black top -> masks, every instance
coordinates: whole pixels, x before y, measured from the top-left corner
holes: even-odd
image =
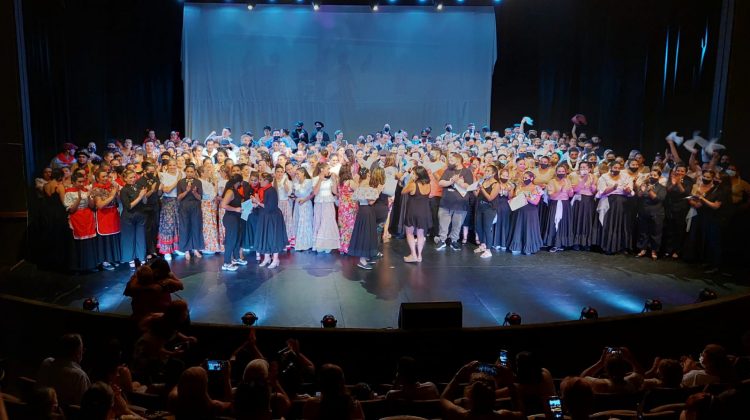
[[[656,184],[652,185],[653,189],[656,194],[656,198],[651,199],[648,191],[641,196],[640,205],[642,210],[653,212],[663,212],[664,210],[663,204],[667,194],[666,188],[657,182]]]
[[[133,214],[138,213],[143,211],[145,206],[143,202],[146,197],[144,196],[136,205],[131,208],[131,204],[138,196],[141,189],[135,184],[133,185],[127,185],[121,189],[120,194],[121,202],[122,200],[123,210],[122,215],[124,216]],[[143,188],[147,188],[145,184],[144,184]]]
[[[149,177],[148,175],[144,175],[136,181],[135,185],[137,190],[139,190],[144,187],[151,188],[155,184],[157,184],[157,187],[153,194],[149,197],[144,197],[141,201],[144,210],[153,210],[158,203],[159,202],[158,185],[160,182],[158,176]]]
[[[440,207],[450,210],[467,210],[467,205],[469,200],[468,193],[466,196],[462,196],[452,185],[448,187],[443,187],[443,195],[440,203]],[[452,169],[448,168],[444,172],[440,180],[442,181],[449,180],[458,173],[466,184],[470,184],[474,182],[473,175],[471,171],[467,168],[457,169]]]
[[[673,185],[671,177],[667,180],[665,204],[666,210],[671,213],[687,213],[690,207],[688,200],[684,199],[691,194],[694,182],[690,177],[684,176],[682,182],[684,189],[682,193],[677,185]]]
[[[183,178],[177,182],[177,191],[178,195],[183,193],[188,190],[192,189],[192,187],[197,187],[197,193],[199,197],[197,198],[191,193],[186,194],[181,201],[182,204],[193,203],[200,204],[203,191],[202,190],[202,184],[200,180],[196,178],[192,179]]]
[[[266,190],[264,194],[263,201],[263,206],[262,211],[273,211],[278,209],[278,193],[275,188],[271,187]]]

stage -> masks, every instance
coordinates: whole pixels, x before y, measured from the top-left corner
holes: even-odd
[[[705,275],[700,267],[676,261],[639,259],[626,255],[607,256],[591,252],[567,251],[553,254],[543,251],[531,256],[515,256],[508,253],[495,253],[491,259],[482,259],[472,252],[474,246],[466,246],[459,252],[448,249],[437,251],[428,243],[421,264],[405,264],[401,257],[407,250],[406,241],[396,240],[385,245],[384,256],[370,272],[356,267],[356,258],[330,254],[303,252],[284,255],[278,269],[259,268],[254,261],[235,272],[221,271],[222,255],[210,255],[189,261],[177,256],[171,263],[174,272],[185,283],[185,289],[175,296],[189,301],[193,322],[221,324],[239,324],[241,316],[248,310],[258,314],[260,326],[295,327],[319,327],[322,316],[329,313],[337,318],[339,328],[396,328],[401,302],[462,301],[464,327],[487,327],[501,325],[507,312],[521,313],[524,324],[577,320],[583,306],[594,306],[602,317],[640,313],[647,298],[659,298],[667,309],[695,302],[700,290],[709,287],[724,296],[750,292],[750,283],[745,276]],[[132,272],[125,264],[115,270],[75,276],[37,270],[32,264],[23,264],[10,273],[0,285],[0,292],[64,306],[80,308],[87,297],[97,297],[102,312],[130,314],[130,299],[121,294]]]

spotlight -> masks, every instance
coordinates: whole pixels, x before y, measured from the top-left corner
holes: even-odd
[[[322,328],[335,328],[337,324],[337,321],[335,317],[331,314],[327,314],[322,317],[321,324]]]
[[[443,9],[443,1],[441,0],[436,0],[432,3],[434,4],[437,11],[442,11]]]
[[[319,2],[315,1],[311,4],[313,5],[313,9],[314,11],[318,11],[320,9],[320,5]]]
[[[520,315],[520,314],[513,312],[508,312],[505,317],[504,321],[503,326],[512,326],[521,325],[522,319]]]
[[[91,311],[95,311],[99,312],[99,304],[98,300],[94,297],[90,297],[86,299],[83,302],[82,306],[84,310]]]
[[[241,318],[243,325],[252,326],[256,323],[258,319],[257,315],[253,312],[246,312]]]
[[[598,319],[598,312],[595,308],[586,306],[581,311],[581,315],[579,319],[580,320],[594,320]]]
[[[255,6],[256,6],[255,2],[250,2],[249,4],[248,2],[247,9],[250,11],[254,10]]]
[[[713,290],[708,288],[704,288],[699,294],[698,297],[697,302],[704,302],[717,299],[718,298],[718,294]]]
[[[373,12],[377,12],[379,9],[379,3],[377,2],[372,2],[370,5],[371,9]]]
[[[642,312],[661,311],[663,306],[662,302],[658,299],[647,299],[645,302]]]

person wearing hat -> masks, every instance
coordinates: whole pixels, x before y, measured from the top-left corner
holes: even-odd
[[[306,143],[310,143],[310,137],[308,132],[304,128],[304,123],[301,121],[297,121],[295,124],[295,130],[291,134],[292,138],[297,145],[300,141],[304,141]],[[269,132],[270,135],[270,129]]]
[[[316,129],[312,136],[321,146],[325,147],[330,143],[330,139],[328,133],[323,130],[324,124],[319,121],[315,121],[314,124]],[[319,138],[318,133],[322,133],[322,139],[317,139]]]
[[[58,168],[66,167],[70,167],[75,161],[75,151],[79,148],[71,143],[64,143],[62,146],[62,150],[52,159],[49,166],[53,169]]]
[[[469,123],[467,126],[467,130],[463,132],[462,136],[460,136],[464,139],[468,138],[466,137],[473,138],[476,132],[476,127],[474,123]]]
[[[71,171],[75,172],[78,170],[83,170],[85,173],[87,178],[89,178],[91,174],[92,166],[89,154],[84,150],[78,150],[75,155],[76,157],[76,162],[71,165]]]

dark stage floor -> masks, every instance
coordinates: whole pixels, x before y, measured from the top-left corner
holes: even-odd
[[[602,317],[636,313],[641,311],[646,298],[659,298],[667,308],[693,303],[701,289],[710,286],[722,296],[749,292],[750,282],[745,276],[705,275],[699,267],[675,261],[654,261],[622,255],[606,256],[597,253],[568,251],[554,254],[542,252],[532,256],[514,256],[503,252],[485,261],[473,253],[473,245],[458,252],[450,250],[436,251],[428,244],[422,264],[405,264],[400,257],[406,253],[407,245],[403,240],[386,244],[383,258],[372,272],[356,268],[356,259],[335,254],[291,253],[282,257],[282,266],[276,269],[260,268],[253,262],[235,272],[220,271],[222,256],[213,255],[188,262],[179,257],[172,261],[173,271],[185,282],[185,290],[178,294],[190,303],[192,320],[207,323],[238,324],[243,313],[253,310],[259,317],[260,326],[318,327],[323,314],[330,313],[337,317],[339,327],[362,328],[396,328],[400,302],[446,301],[459,299],[463,304],[463,323],[465,327],[496,326],[502,324],[506,312],[513,311],[522,314],[524,324],[578,319],[582,306],[594,306]],[[103,311],[129,315],[130,303],[121,293],[132,272],[123,264],[116,271],[77,276],[68,276],[37,270],[34,265],[26,264],[16,269],[0,283],[0,292],[67,306],[80,307],[86,297],[97,296]]]

